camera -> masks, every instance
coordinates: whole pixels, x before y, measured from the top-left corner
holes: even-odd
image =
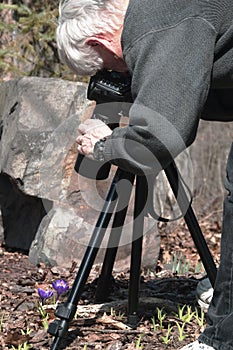
[[[87,94],[88,99],[95,100],[97,104],[111,102],[132,102],[131,89],[131,76],[127,73],[121,73],[114,71],[109,71],[105,69],[97,72],[96,75],[92,76],[89,83]]]
[[[96,105],[92,117],[94,119],[99,119],[106,123],[112,130],[119,126],[119,122],[121,115],[128,115],[130,103],[132,103],[131,86],[131,76],[127,73],[122,73],[114,71],[109,71],[104,69],[99,71],[93,76],[91,78],[88,86],[87,97],[90,100],[96,100]],[[91,179],[102,180],[107,179],[111,165],[109,162],[103,162],[92,160],[80,154],[79,153],[74,168],[76,172],[83,176]]]

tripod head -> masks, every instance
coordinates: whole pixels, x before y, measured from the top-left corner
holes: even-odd
[[[112,130],[119,126],[119,122],[121,114],[128,115],[129,107],[129,103],[132,102],[131,89],[131,78],[129,74],[125,73],[121,73],[114,71],[109,71],[105,69],[99,71],[93,76],[91,78],[88,86],[87,97],[90,100],[96,100],[96,106],[91,118],[95,119],[99,119],[106,123]],[[102,162],[88,159],[79,153],[74,167],[77,173],[83,176],[91,179],[102,180],[107,178],[110,170],[111,164],[108,162]]]

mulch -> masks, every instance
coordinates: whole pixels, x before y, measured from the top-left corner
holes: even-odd
[[[138,316],[138,324],[135,328],[127,326],[127,304],[129,273],[128,268],[124,271],[113,274],[112,291],[107,301],[99,306],[95,302],[94,297],[100,269],[98,265],[93,268],[78,304],[78,313],[70,323],[68,332],[61,345],[61,349],[73,350],[86,349],[122,350],[141,349],[150,350],[179,349],[186,344],[195,340],[203,329],[195,320],[186,323],[183,331],[184,339],[180,341],[177,323],[182,327],[182,323],[176,316],[178,306],[190,305],[194,311],[198,307],[195,292],[198,281],[204,276],[204,270],[197,271],[200,260],[185,224],[181,220],[180,224],[168,230],[165,224],[160,226],[161,234],[161,253],[157,265],[152,269],[143,269],[141,274],[140,297]],[[75,278],[78,267],[72,264],[69,270],[60,266],[50,267],[42,264],[35,266],[30,263],[27,256],[18,252],[8,252],[2,243],[0,250],[1,267],[0,272],[0,301],[1,305],[0,318],[0,348],[4,350],[12,349],[41,350],[50,349],[54,339],[46,330],[39,308],[38,288],[50,288],[53,281],[57,279],[64,279],[71,287]],[[217,264],[219,260],[220,233],[221,229],[218,221],[202,218],[201,226],[209,247]],[[173,258],[175,254],[189,263],[187,272],[184,264],[176,268]],[[46,309],[48,323],[53,322],[55,318],[53,305]],[[159,326],[158,309],[165,315],[162,328]],[[165,339],[170,326],[173,327],[170,334],[170,341],[165,345]],[[67,294],[60,299],[60,303],[66,300]],[[31,344],[27,348],[25,344]]]

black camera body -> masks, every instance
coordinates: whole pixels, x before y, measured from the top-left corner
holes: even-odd
[[[128,115],[130,103],[132,103],[131,88],[131,78],[129,74],[110,71],[104,69],[99,71],[93,76],[91,78],[88,86],[87,97],[90,100],[96,100],[96,106],[92,116],[93,119],[99,119],[106,123],[112,130],[119,126],[119,122],[121,115]],[[91,179],[102,180],[107,178],[110,170],[111,164],[108,162],[103,162],[92,160],[79,154],[74,167],[76,172],[83,176]]]
[[[132,102],[131,89],[131,76],[127,73],[121,73],[113,71],[109,71],[104,69],[97,72],[96,75],[92,76],[89,83],[87,95],[88,99],[95,100],[97,104],[112,102]]]

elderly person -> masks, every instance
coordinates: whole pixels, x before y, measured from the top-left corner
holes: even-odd
[[[60,14],[57,35],[58,50],[62,61],[78,74],[92,75],[98,70],[104,68],[124,72],[129,71],[132,77],[132,89],[133,103],[129,113],[129,126],[112,130],[101,121],[89,120],[79,126],[80,135],[77,139],[78,151],[88,157],[98,159],[99,155],[104,159],[132,173],[139,174],[155,173],[164,168],[183,150],[194,142],[200,118],[212,120],[233,121],[233,11],[232,0],[81,0],[65,0],[60,3]],[[208,313],[209,325],[197,341],[182,348],[193,350],[233,350],[233,338],[231,326],[233,322],[233,240],[232,232],[233,222],[233,145],[228,159],[226,189],[230,192],[225,201],[221,253],[221,260],[215,286],[214,296]]]

